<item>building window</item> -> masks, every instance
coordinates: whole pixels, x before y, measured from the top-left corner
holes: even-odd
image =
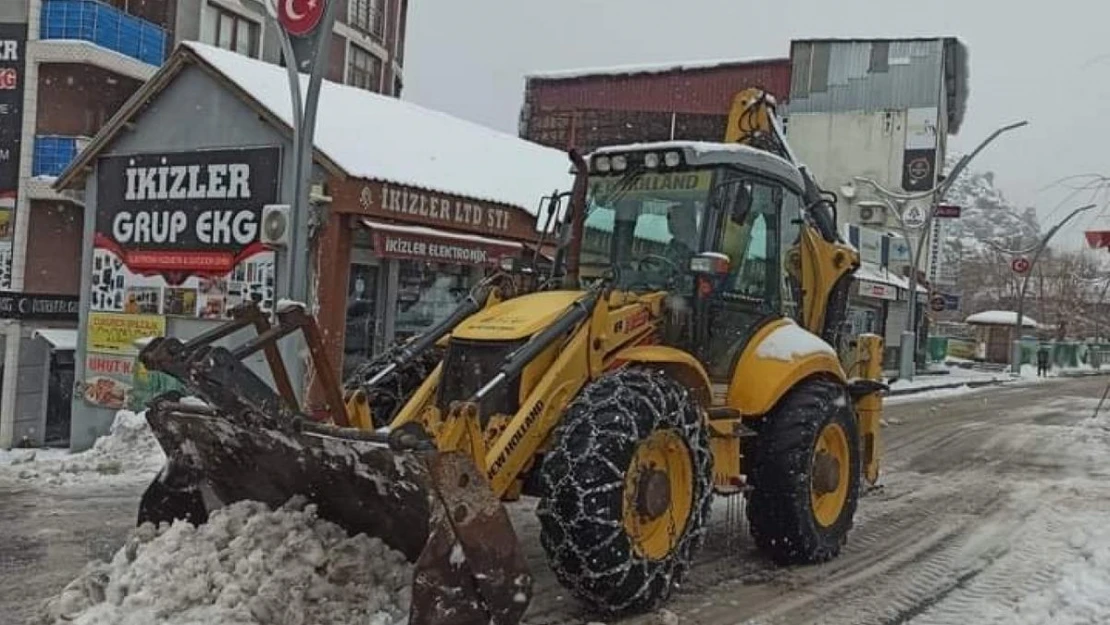
[[[209,3],[207,34],[211,39],[207,42],[222,48],[255,58],[259,58],[260,38],[260,27],[259,23]]]
[[[366,50],[352,44],[349,49],[347,64],[347,84],[360,88],[378,92],[380,88],[380,82],[382,70],[382,61]]]
[[[889,69],[889,52],[890,42],[886,41],[877,41],[871,43],[871,48],[869,66],[869,72],[887,72]]]
[[[383,40],[384,30],[384,0],[348,0],[348,25],[370,34],[379,41]]]

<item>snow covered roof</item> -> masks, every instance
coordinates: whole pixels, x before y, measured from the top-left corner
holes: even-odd
[[[74,351],[77,345],[78,335],[77,330],[71,329],[55,329],[41,328],[33,331],[32,338],[39,338],[49,343],[55,350],[66,351]]]
[[[772,63],[789,63],[789,58],[763,58],[702,60],[682,62],[672,62],[649,64],[633,64],[604,67],[583,68],[541,71],[528,73],[525,79],[536,79],[551,80],[581,78],[599,76],[611,76],[641,74],[648,74],[718,69],[742,65],[748,65]]]
[[[1016,311],[989,310],[970,315],[964,321],[969,324],[990,325],[1008,325],[1013,326],[1016,322],[1017,315]],[[1039,324],[1033,319],[1027,315],[1022,314],[1022,327],[1028,327],[1037,328]]]
[[[566,153],[405,101],[324,80],[321,88],[315,138],[317,152],[351,177],[379,180],[518,207],[534,214],[541,197],[556,189],[567,192],[572,186],[570,163]],[[181,44],[174,56],[195,57],[243,91],[250,98],[287,126],[292,124],[292,107],[286,68],[190,40]],[[79,162],[93,158],[83,153],[60,179],[57,186],[65,186]],[[170,60],[158,74],[180,72],[181,64]],[[300,75],[302,93],[307,91],[308,75]],[[103,142],[94,140],[87,152],[103,146]]]
[[[909,290],[909,283],[908,278],[891,273],[888,268],[874,265],[870,263],[862,262],[860,266],[855,273],[854,276],[858,279],[890,285],[905,290]],[[929,291],[919,283],[915,285],[918,293],[926,293]]]

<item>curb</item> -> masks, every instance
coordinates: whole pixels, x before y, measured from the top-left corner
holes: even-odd
[[[973,388],[979,388],[989,386],[997,386],[1020,379],[1010,377],[1003,379],[999,379],[957,382],[933,386],[893,390],[888,392],[885,397],[903,396],[937,390],[944,390],[964,387]],[[1110,369],[1097,371],[1078,371],[1062,373],[1056,377],[1065,378],[1073,378],[1103,376],[1110,376]]]

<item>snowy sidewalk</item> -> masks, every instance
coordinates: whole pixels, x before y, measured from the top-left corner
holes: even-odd
[[[1034,365],[1023,365],[1021,375],[1014,375],[1008,369],[996,372],[941,365],[929,369],[924,373],[918,373],[913,380],[897,380],[890,384],[889,398],[938,391],[968,391],[978,388],[1006,384],[1031,384],[1047,382],[1057,379],[1091,375],[1110,375],[1110,368],[1098,370],[1085,366],[1074,368],[1053,368],[1045,378],[1038,377]]]

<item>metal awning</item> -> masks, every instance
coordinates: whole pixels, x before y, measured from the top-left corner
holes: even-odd
[[[362,218],[361,223],[369,229],[375,252],[379,257],[470,265],[498,264],[501,258],[518,255],[524,248],[522,243],[510,240],[454,232],[430,227],[403,225]]]
[[[44,340],[56,351],[75,351],[77,346],[78,337],[78,333],[76,329],[40,328],[42,329],[35,329],[32,333],[32,338]]]

